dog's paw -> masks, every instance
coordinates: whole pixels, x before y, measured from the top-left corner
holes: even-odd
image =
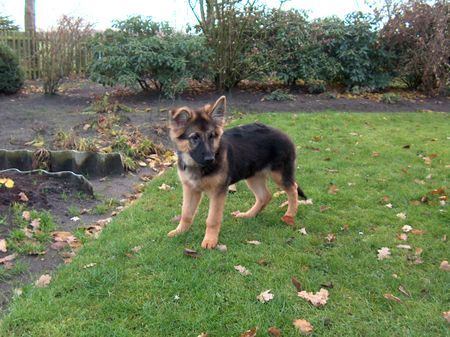
[[[211,249],[215,248],[218,242],[218,238],[208,238],[206,236],[202,242],[201,247],[205,249]]]
[[[283,222],[289,225],[291,225],[291,226],[295,224],[294,219],[295,218],[289,215],[284,215],[281,219]]]
[[[174,237],[180,234],[180,231],[177,229],[175,229],[173,230],[169,232],[168,232],[167,236],[170,237]]]
[[[249,218],[255,216],[253,215],[248,213],[250,212],[245,212],[235,211],[230,214],[236,218]]]

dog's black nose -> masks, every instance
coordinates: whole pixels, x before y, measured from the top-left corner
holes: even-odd
[[[209,157],[205,157],[204,160],[205,164],[208,165],[212,164],[214,161],[214,156],[207,156]]]

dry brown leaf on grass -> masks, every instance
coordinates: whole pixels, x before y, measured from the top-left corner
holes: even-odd
[[[40,218],[36,218],[38,219],[33,219],[30,223],[29,225],[32,227],[33,231],[37,230],[38,228],[39,230],[40,224],[40,220],[41,222]]]
[[[310,334],[313,330],[313,326],[308,321],[301,319],[297,319],[293,321],[293,323],[294,327],[302,334]]]
[[[183,252],[184,255],[190,257],[195,258],[199,258],[200,256],[200,255],[197,251],[187,248],[185,248]]]
[[[403,220],[405,220],[407,216],[406,217],[406,213],[402,212],[398,213],[395,215],[399,218]]]
[[[411,293],[410,295],[409,291],[406,290],[406,288],[404,288],[401,284],[398,289],[399,289],[400,292],[404,295],[408,297],[411,297]]]
[[[298,296],[308,301],[315,306],[318,307],[326,304],[328,299],[329,293],[327,289],[322,288],[319,290],[320,291],[315,293],[303,291],[298,292]]]
[[[396,246],[397,248],[410,250],[411,248],[411,246],[410,245],[406,245],[400,244]]]
[[[85,265],[81,268],[85,269],[92,268],[96,266],[96,263],[90,263]]]
[[[447,271],[447,272],[450,271],[450,265],[448,261],[445,260],[441,262],[440,265],[440,270]]]
[[[307,235],[306,229],[304,228],[302,228],[298,230],[302,235]]]
[[[41,275],[37,281],[35,282],[35,286],[38,288],[43,288],[48,286],[52,278],[51,277],[49,274],[43,274],[45,275]]]
[[[31,220],[31,213],[28,211],[23,211],[22,214],[22,218],[23,216],[24,220],[29,221]]]
[[[325,238],[325,240],[329,243],[331,243],[335,241],[336,239],[336,235],[333,233],[329,233]]]
[[[384,297],[385,298],[389,300],[394,301],[398,303],[399,303],[403,302],[397,297],[392,294],[388,293],[387,293],[383,295]]]
[[[265,303],[273,299],[274,295],[271,293],[271,289],[261,292],[256,298],[262,303]]]
[[[382,248],[378,250],[378,255],[377,253],[378,260],[381,260],[386,259],[391,257],[391,253],[390,249],[386,247],[382,247]]]
[[[242,275],[246,276],[251,275],[251,272],[245,267],[241,265],[236,265],[238,266],[234,266],[235,271],[236,270]]]
[[[411,232],[411,234],[416,235],[421,235],[425,234],[426,231],[425,230],[417,229],[412,229]]]
[[[277,337],[281,336],[281,331],[275,327],[269,327],[268,331],[269,335],[273,337]]]
[[[411,231],[413,228],[409,225],[405,225],[402,227],[402,231],[405,233],[411,232]]]
[[[291,280],[292,284],[293,284],[297,291],[298,292],[302,291],[302,286],[300,282],[294,277],[292,277]]]
[[[339,193],[339,188],[335,185],[333,184],[332,186],[331,184],[328,190],[328,194],[332,194],[333,195],[337,194],[338,191]]]
[[[159,190],[168,191],[172,189],[172,187],[171,186],[164,183],[158,187]]]
[[[450,322],[450,311],[446,311],[448,312],[442,312],[442,316],[449,324]]]
[[[208,333],[201,333],[201,334],[197,336],[199,337],[208,337],[209,336]]]
[[[216,246],[216,250],[221,251],[219,252],[226,253],[227,251],[227,246],[224,244],[219,244]]]
[[[2,252],[6,253],[7,251],[7,244],[5,239],[0,239],[0,252]]]
[[[408,235],[405,233],[401,233],[397,235],[398,240],[405,241],[408,239]]]
[[[261,243],[260,241],[254,240],[247,240],[246,243],[252,245],[260,245]]]
[[[240,337],[255,337],[257,332],[257,328],[253,328],[253,329],[245,331],[245,332],[240,335]]]

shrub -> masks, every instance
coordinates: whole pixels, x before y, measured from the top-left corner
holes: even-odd
[[[47,94],[54,94],[56,93],[63,78],[70,75],[75,67],[74,60],[76,60],[75,54],[75,50],[81,50],[79,46],[85,43],[92,34],[92,26],[84,21],[82,18],[76,18],[63,16],[59,19],[57,28],[44,34],[45,43],[43,43],[43,47],[39,49],[38,56],[42,63],[42,77],[44,84],[44,92]]]
[[[318,94],[322,93],[326,91],[326,85],[325,81],[321,80],[307,80],[305,84],[308,93],[313,94]]]
[[[391,55],[388,51],[379,44],[378,39],[377,27],[378,21],[370,15],[358,12],[348,14],[345,20],[333,17],[313,21],[313,31],[326,54],[335,61],[336,66],[336,71],[329,74],[327,81],[345,85],[349,89],[355,86],[370,88],[372,90],[381,89],[388,86],[393,76],[392,68]]]
[[[430,94],[444,94],[448,85],[450,65],[450,49],[448,5],[445,1],[436,1],[433,5],[421,0],[411,0],[394,8],[391,19],[386,23],[381,32],[381,40],[388,49],[392,51],[395,56],[395,65],[398,70],[398,74],[408,87],[413,89],[420,88]]]
[[[291,94],[290,95],[288,91],[281,89],[276,89],[269,94],[264,96],[264,100],[269,101],[291,101],[295,100],[295,96]]]
[[[401,102],[402,99],[401,96],[395,93],[385,93],[384,95],[383,93],[382,99],[383,103],[388,104],[395,104]]]
[[[15,93],[23,86],[24,80],[24,76],[19,66],[18,58],[10,48],[5,45],[0,44],[0,93],[11,94]]]
[[[95,59],[90,67],[90,75],[91,79],[104,85],[112,86],[118,84],[134,87],[139,86],[144,90],[156,89],[167,97],[173,97],[187,87],[187,80],[191,78],[201,80],[208,76],[208,63],[210,59],[210,53],[202,37],[176,33],[165,23],[155,23],[148,18],[134,17],[124,21],[118,21],[113,25],[117,30],[108,30],[102,34],[98,34],[92,42]]]

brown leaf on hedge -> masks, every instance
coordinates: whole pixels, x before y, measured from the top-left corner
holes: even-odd
[[[257,332],[257,328],[252,328],[254,329],[248,330],[240,335],[240,337],[255,337]]]
[[[301,319],[297,319],[293,321],[293,323],[294,327],[302,334],[309,334],[313,331],[313,327],[308,321]]]

